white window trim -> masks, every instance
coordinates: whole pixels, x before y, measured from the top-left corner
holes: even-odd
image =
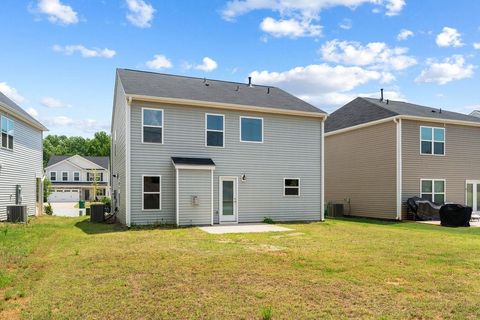
[[[300,197],[301,195],[301,180],[300,178],[290,177],[284,177],[283,180],[283,196],[286,197]],[[287,179],[292,180],[298,180],[298,187],[287,187],[285,184],[285,183]],[[286,195],[285,190],[288,189],[298,189],[298,195]]]
[[[1,149],[13,151],[14,150],[15,142],[15,121],[7,116],[1,115],[0,118],[0,147]],[[13,135],[11,135],[13,139],[13,144],[12,148],[9,148],[8,145],[9,141],[8,140],[8,136],[10,136],[8,133],[8,126],[7,129],[7,147],[3,147],[3,139],[2,128],[3,130],[1,123],[2,125],[2,120],[4,117],[7,121],[8,124],[9,120],[13,125]]]
[[[142,126],[141,130],[142,144],[151,144],[155,145],[164,144],[165,131],[164,127],[165,115],[164,109],[154,108],[143,108],[141,109],[142,115]],[[144,122],[144,110],[148,110],[161,111],[162,113],[162,122],[161,126],[145,125]],[[163,129],[162,130],[162,140],[159,144],[159,142],[145,142],[144,139],[144,127],[159,128]]]
[[[67,171],[62,171],[61,174],[61,180],[59,181],[63,182],[68,181],[66,182],[70,181],[69,178],[69,172]],[[63,174],[66,173],[67,175],[67,180],[64,180],[63,178]]]
[[[442,157],[446,155],[446,128],[444,127],[421,126],[420,126],[420,133],[419,131],[420,137],[420,155],[427,156],[437,156]],[[436,142],[440,142],[444,144],[444,150],[443,154],[435,154],[434,151],[434,143]],[[432,140],[423,140],[422,137],[422,129],[424,128],[433,130],[432,131]],[[443,141],[439,141],[435,140],[434,133],[434,129],[442,129],[444,132],[444,139]],[[422,143],[423,141],[431,143],[432,153],[423,153],[422,150]]]
[[[249,143],[256,143],[260,144],[264,143],[264,119],[261,117],[242,116],[240,116],[239,120],[239,124],[240,142]],[[242,140],[242,120],[243,118],[248,119],[254,119],[261,120],[262,126],[262,140],[260,141],[254,141]]]
[[[57,182],[58,180],[58,172],[56,171],[50,171],[49,174],[49,180],[52,181]],[[55,173],[55,180],[52,180],[52,173]]]
[[[142,211],[161,211],[162,209],[162,176],[160,175],[153,175],[145,174],[147,175],[142,175]],[[144,189],[144,178],[147,177],[158,177],[159,179],[159,192],[145,192]],[[159,194],[159,208],[157,209],[145,209],[144,206],[144,195],[147,194]]]
[[[79,171],[74,171],[73,174],[73,181],[76,182],[80,182],[81,180],[81,176]],[[77,174],[78,172],[78,175],[79,179],[77,180],[75,180],[75,174]]]
[[[444,203],[447,203],[447,191],[446,193],[447,188],[446,179],[439,179],[425,178],[421,178],[420,181],[420,190],[419,194],[421,198],[423,194],[431,194],[422,192],[422,185],[423,181],[432,181],[432,202],[436,201],[435,200],[435,195],[438,194],[443,194],[444,196]],[[444,191],[443,193],[439,192],[435,192],[435,188],[434,190],[436,180],[437,181],[443,181],[444,185]]]
[[[205,146],[211,148],[225,148],[225,115],[221,114],[207,113],[205,113]],[[215,132],[222,132],[222,136],[223,140],[222,142],[222,146],[209,146],[207,143],[207,135],[208,131]],[[223,129],[223,130],[208,129],[208,116],[220,116],[222,117],[223,125],[222,123]]]

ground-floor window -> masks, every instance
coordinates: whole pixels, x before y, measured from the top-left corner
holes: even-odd
[[[421,179],[421,198],[431,201],[438,204],[442,204],[445,203],[446,195],[445,189],[446,181],[443,179]]]
[[[161,176],[143,176],[143,210],[161,210]]]
[[[300,179],[296,178],[284,178],[284,196],[299,196],[300,194]]]

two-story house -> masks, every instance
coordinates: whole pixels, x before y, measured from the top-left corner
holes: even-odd
[[[83,156],[76,155],[72,156],[59,156],[55,155],[50,157],[49,161],[45,170],[45,174],[52,184],[52,191],[48,199],[49,202],[75,202],[81,200],[99,200],[110,195],[110,180],[109,157]]]
[[[43,145],[42,141],[43,131],[48,131],[45,127],[9,98],[0,92],[0,220],[5,220],[7,216],[7,206],[19,204],[27,206],[28,215],[41,214],[43,205],[42,196],[42,176],[42,163]]]
[[[334,203],[343,203],[348,214],[359,216],[399,220],[407,218],[405,203],[408,198],[416,196],[441,204],[448,202],[463,204],[473,207],[473,211],[480,211],[480,118],[431,107],[422,106],[405,102],[359,97],[339,109],[330,115],[325,125],[326,179],[326,201]]]
[[[221,223],[260,222],[267,217],[277,221],[307,220],[316,221],[323,220],[323,128],[326,115],[323,111],[284,91],[274,87],[163,74],[123,69],[117,69],[112,121],[112,180],[113,198],[119,220],[127,226],[160,223],[183,225],[207,225]]]

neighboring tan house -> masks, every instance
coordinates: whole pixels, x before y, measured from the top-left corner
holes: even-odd
[[[0,92],[0,220],[6,220],[6,208],[10,205],[14,205],[18,202],[23,205],[27,206],[28,215],[40,214],[43,208],[42,195],[43,186],[42,181],[43,172],[42,168],[43,146],[42,137],[47,128],[31,116],[14,102]]]
[[[68,156],[54,156],[50,157],[49,161],[45,170],[46,177],[52,182],[52,192],[48,199],[49,202],[75,202],[81,200],[99,200],[110,195],[110,180],[109,157],[79,156],[80,155]]]
[[[323,221],[323,127],[326,114],[315,107],[275,87],[162,74],[124,69],[117,69],[112,124],[112,185],[114,205],[118,210],[118,219],[127,226],[160,223],[183,225],[207,225],[221,223],[261,222],[267,217],[277,221]]]
[[[326,201],[330,203],[344,203],[346,212],[356,216],[401,220],[406,218],[405,202],[409,197],[417,196],[439,203],[451,202],[472,206],[474,211],[480,211],[480,119],[472,116],[404,102],[359,97],[331,114],[325,124],[325,139]]]

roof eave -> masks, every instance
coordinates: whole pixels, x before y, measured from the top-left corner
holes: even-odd
[[[325,120],[328,114],[321,112],[314,112],[291,110],[282,109],[278,108],[262,107],[248,105],[225,103],[207,101],[197,100],[183,99],[163,97],[132,94],[126,94],[126,98],[132,100],[148,102],[155,102],[202,107],[217,108],[221,109],[236,110],[249,111],[267,113],[291,115],[319,118]]]
[[[37,120],[33,121],[29,119],[11,107],[4,103],[0,103],[0,109],[2,108],[16,117],[21,120],[40,130],[41,131],[49,131],[49,129],[39,122]]]

